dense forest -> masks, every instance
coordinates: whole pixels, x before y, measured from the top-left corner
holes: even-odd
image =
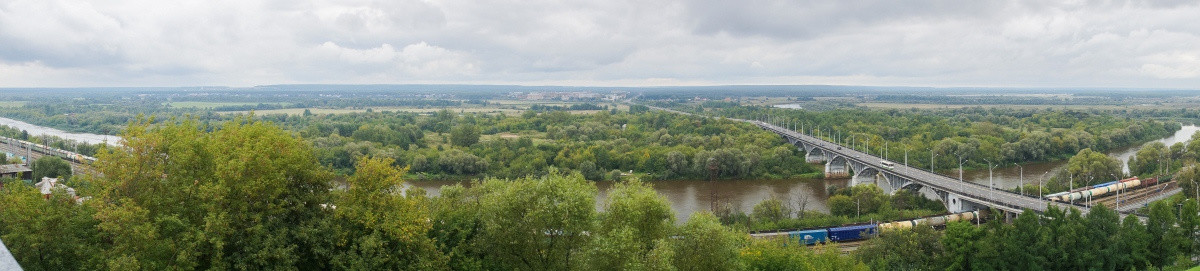
[[[421,178],[443,178],[447,176],[482,175],[505,178],[545,174],[550,167],[580,171],[589,180],[617,179],[623,171],[646,175],[650,179],[763,178],[815,177],[819,169],[805,162],[796,149],[775,135],[752,126],[730,121],[658,112],[633,112],[603,111],[593,114],[571,114],[563,111],[541,112],[528,111],[518,116],[457,114],[445,110],[429,116],[389,112],[315,116],[297,122],[281,121],[284,125],[293,126],[317,145],[320,160],[335,168],[347,168],[356,156],[384,156],[394,158]]]

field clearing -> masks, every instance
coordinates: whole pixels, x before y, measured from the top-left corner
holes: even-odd
[[[261,103],[256,102],[170,102],[165,105],[176,108],[212,108],[224,106],[236,106],[257,105]],[[260,104],[265,104],[287,106],[291,103],[268,102],[264,102]]]
[[[768,106],[777,104],[796,103],[801,101],[790,100],[792,97],[751,97],[747,98],[741,98],[741,104],[750,106],[759,105],[766,105]],[[720,100],[713,100],[716,101],[722,101]]]
[[[466,104],[458,107],[390,107],[386,106],[380,107],[369,107],[370,110],[377,112],[387,111],[398,112],[429,113],[440,111],[445,109],[458,113],[493,113],[516,114],[522,113],[532,105],[561,106],[568,106],[580,103],[514,103],[524,101],[505,101],[509,104],[483,106]],[[368,108],[284,108],[286,109],[257,110],[252,111],[259,115],[276,114],[302,115],[305,109],[307,109],[314,114],[338,114],[359,113],[366,112]],[[629,106],[624,104],[604,103],[599,103],[600,106],[606,106],[620,110],[628,110]],[[575,111],[567,111],[573,114],[593,114],[601,110],[577,110]],[[245,114],[251,111],[228,111],[219,113],[226,114]],[[222,105],[239,105],[233,103]],[[245,103],[253,105],[258,103]]]
[[[513,105],[522,105],[527,106],[534,105],[563,106],[568,106],[573,104],[588,103],[586,102],[570,102],[566,101],[544,100],[488,100],[488,104]]]
[[[28,103],[27,101],[0,101],[0,107],[12,108],[13,107],[21,107]]]
[[[896,103],[859,103],[855,105],[871,108],[888,109],[909,109],[913,108],[920,109],[949,109],[972,108],[978,107],[983,108],[1022,109],[1044,109],[1048,108],[1059,109],[1098,109],[1105,110],[1128,109],[1146,109],[1163,108],[1165,105],[1142,104],[1144,105],[1016,105],[1010,104],[1006,105],[1002,104],[990,105],[968,105],[946,104],[918,104]]]
[[[510,114],[523,112],[523,110],[488,107],[457,107],[435,108],[399,107],[370,107],[371,111],[380,112],[384,111],[403,112],[428,113],[439,111],[443,109],[448,109],[453,112],[474,113],[501,113]],[[253,111],[256,115],[277,114],[302,115],[305,109],[307,109],[313,114],[338,114],[359,113],[366,112],[368,108],[355,109],[347,108],[338,109],[330,108],[287,108],[285,109],[259,110]],[[245,114],[251,111],[229,111],[220,113],[227,114]]]

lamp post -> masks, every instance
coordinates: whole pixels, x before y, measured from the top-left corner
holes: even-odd
[[[989,166],[989,188],[994,191],[993,171],[994,167],[992,163],[987,159],[982,159],[987,162]]]
[[[957,155],[959,159],[959,172],[960,186],[960,190],[961,190],[964,184],[963,173],[963,164],[968,161],[970,160],[968,159],[964,159],[962,155]]]
[[[1039,198],[1043,198],[1043,194],[1044,186],[1043,181],[1044,183],[1045,177],[1043,177],[1054,170],[1049,170],[1040,176],[1039,177],[1039,185],[1038,190],[1039,194]]]
[[[930,167],[930,171],[931,173],[934,172],[934,160],[937,155],[939,155],[940,154],[936,154],[930,149],[931,158]]]
[[[1020,183],[1019,190],[1021,195],[1024,196],[1023,189],[1023,166],[1019,165],[1018,163],[1014,163],[1014,165],[1018,166],[1020,171]]]

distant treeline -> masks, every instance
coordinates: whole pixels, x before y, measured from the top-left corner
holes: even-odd
[[[584,103],[582,104],[573,104],[568,106],[554,105],[545,105],[537,104],[533,105],[528,109],[534,111],[562,111],[564,110],[569,111],[592,110],[608,110],[608,106],[601,106],[589,103]]]

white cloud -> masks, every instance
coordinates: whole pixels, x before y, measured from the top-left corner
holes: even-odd
[[[814,1],[756,0],[740,2],[697,0],[638,1],[464,0],[266,0],[156,1],[10,0],[0,4],[0,86],[203,85],[246,85],[288,83],[480,83],[621,85],[700,84],[829,84],[965,86],[1011,86],[1200,87],[1199,59],[1200,25],[1193,23],[1200,6],[1189,1],[970,1],[933,0],[907,1]]]

